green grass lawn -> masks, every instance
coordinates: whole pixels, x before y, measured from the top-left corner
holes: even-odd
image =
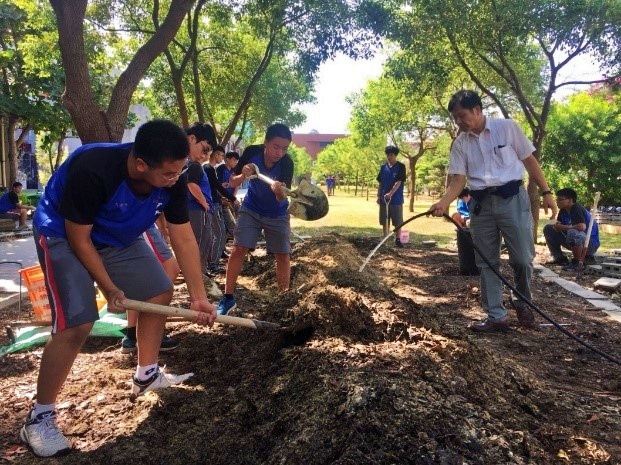
[[[380,238],[382,231],[378,215],[379,208],[375,201],[375,196],[367,198],[358,196],[354,197],[352,193],[348,193],[343,189],[338,189],[335,196],[329,196],[330,211],[327,216],[317,221],[305,221],[292,218],[292,227],[297,235],[309,235],[333,232],[345,235],[353,235]],[[442,218],[429,216],[417,219],[408,224],[405,228],[410,231],[410,242],[420,243],[424,240],[436,240],[441,247],[447,245],[456,238],[455,225]],[[613,249],[621,249],[621,235],[601,232],[600,236],[601,246],[599,252],[604,253]],[[435,200],[427,196],[419,196],[415,203],[415,212],[409,212],[407,206],[404,207],[404,221],[416,214],[426,211]],[[541,210],[538,233],[541,238],[543,226],[550,221]]]

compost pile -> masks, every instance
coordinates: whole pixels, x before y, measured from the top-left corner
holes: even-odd
[[[183,341],[180,348],[161,357],[172,373],[195,372],[185,385],[130,400],[128,394],[136,359],[119,353],[119,339],[91,338],[77,360],[59,399],[60,425],[80,451],[49,461],[56,464],[425,464],[621,464],[620,408],[621,388],[620,368],[595,356],[552,328],[514,329],[506,335],[472,335],[466,328],[467,322],[481,317],[477,277],[460,276],[456,250],[411,246],[400,250],[385,245],[361,274],[357,269],[378,240],[329,235],[296,244],[292,257],[292,286],[289,292],[277,294],[273,259],[258,250],[246,264],[237,291],[239,309],[234,315],[277,322],[289,328],[303,321],[315,327],[314,337],[303,345],[284,346],[281,332],[218,326],[211,331],[185,322],[168,323],[169,332]],[[0,448],[7,463],[34,464],[42,463],[16,442],[16,435],[31,402],[41,349],[0,358],[2,406]],[[584,339],[621,359],[619,325],[578,299],[535,278],[535,301],[558,321]],[[183,284],[175,292],[175,305],[187,306],[187,293]]]

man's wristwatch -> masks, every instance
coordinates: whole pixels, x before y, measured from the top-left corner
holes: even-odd
[[[552,191],[548,190],[541,192],[541,197],[543,197],[547,195],[551,195],[553,194]]]

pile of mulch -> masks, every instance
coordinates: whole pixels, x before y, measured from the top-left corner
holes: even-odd
[[[278,322],[286,331],[259,331],[216,325],[212,331],[186,322],[168,323],[169,332],[183,341],[178,349],[161,357],[173,373],[195,373],[185,385],[130,400],[128,393],[136,359],[119,353],[120,340],[91,338],[81,353],[59,398],[60,424],[79,451],[50,462],[61,464],[425,464],[621,464],[620,404],[621,394],[620,367],[601,359],[549,326],[527,329],[517,327],[505,335],[474,335],[466,329],[467,322],[482,317],[477,277],[461,276],[455,250],[411,246],[398,250],[385,245],[361,273],[357,270],[377,240],[329,235],[296,244],[292,257],[292,284],[289,292],[278,294],[273,259],[258,250],[245,265],[237,294],[240,309],[234,315]],[[31,404],[41,349],[0,358],[0,395],[4,413],[0,418],[0,457],[10,463],[30,464],[41,463],[16,441],[17,432]],[[583,339],[621,360],[620,326],[573,295],[534,278],[535,302],[557,321]],[[302,345],[290,345],[289,331],[302,323],[313,326],[314,337]],[[187,306],[187,292],[183,284],[176,291],[174,305]]]

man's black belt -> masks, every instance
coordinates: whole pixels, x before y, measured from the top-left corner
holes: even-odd
[[[494,195],[499,196],[503,198],[508,198],[518,194],[520,186],[523,184],[523,180],[514,180],[500,186],[488,187],[484,189],[478,190],[471,190],[470,193],[473,198],[479,203],[483,201],[487,195]]]

